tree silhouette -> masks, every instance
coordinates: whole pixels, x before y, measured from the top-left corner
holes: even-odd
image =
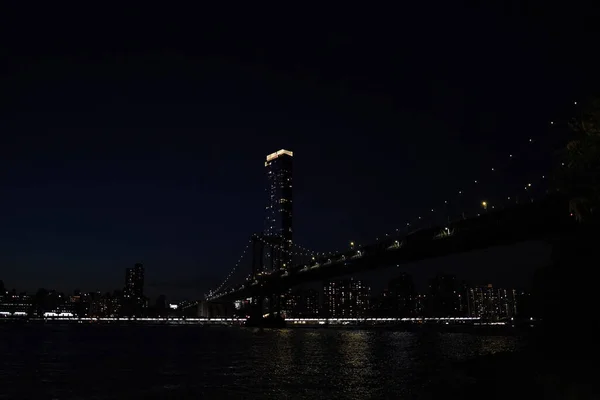
[[[580,114],[572,120],[569,125],[572,136],[566,147],[566,163],[560,174],[561,185],[570,197],[570,210],[578,220],[586,222],[598,219],[598,210],[600,206],[600,101],[598,97],[582,107]]]

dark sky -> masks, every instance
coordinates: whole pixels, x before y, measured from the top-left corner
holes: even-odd
[[[564,140],[564,121],[573,111],[573,102],[595,92],[599,79],[591,10],[466,6],[446,8],[432,3],[422,9],[416,6],[375,10],[241,9],[222,11],[203,9],[69,9],[3,10],[0,79],[0,277],[10,289],[33,290],[42,286],[66,291],[121,288],[125,268],[140,260],[146,265],[149,294],[166,293],[171,297],[196,296],[216,284],[234,264],[251,234],[261,230],[265,200],[264,155],[284,147],[295,152],[295,241],[316,250],[342,249],[352,240],[366,242],[440,206],[446,198],[454,205],[458,188],[468,191],[459,206],[472,213],[483,198],[495,203],[550,171],[552,151]],[[512,272],[547,262],[549,250],[539,243],[427,262],[431,270],[459,271],[466,278],[523,284],[523,275]],[[511,152],[521,157],[509,164]]]

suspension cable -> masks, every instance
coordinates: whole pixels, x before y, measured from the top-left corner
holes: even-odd
[[[251,238],[246,245],[243,251],[241,256],[238,259],[236,263],[224,280],[214,291],[209,291],[208,295],[209,297],[214,295],[218,293],[227,283],[238,267],[246,254],[249,247],[252,241]]]

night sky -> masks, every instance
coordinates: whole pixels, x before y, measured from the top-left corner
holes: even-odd
[[[262,230],[266,202],[264,157],[282,147],[294,151],[294,241],[316,250],[344,249],[350,240],[363,244],[450,200],[454,206],[458,188],[468,191],[460,206],[472,212],[483,198],[493,203],[551,170],[553,153],[565,139],[564,121],[573,111],[575,101],[583,99],[598,87],[598,70],[590,24],[593,13],[548,8],[524,9],[507,7],[408,7],[392,10],[243,10],[79,9],[59,10],[54,4],[49,9],[3,11],[0,77],[0,277],[10,289],[33,291],[39,287],[110,291],[123,286],[125,267],[144,262],[148,294],[166,293],[169,297],[197,296],[216,285],[235,263],[252,233]],[[440,269],[480,283],[524,285],[529,271],[549,260],[549,248],[539,242],[420,263],[407,269],[422,280]],[[520,158],[507,166],[510,153],[519,154]]]

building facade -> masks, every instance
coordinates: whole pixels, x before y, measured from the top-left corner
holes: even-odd
[[[32,312],[32,308],[34,305],[34,301],[33,297],[24,293],[18,294],[15,292],[8,292],[3,289],[3,293],[0,293],[0,317],[3,316],[13,315],[14,316],[23,316],[28,314]]]
[[[290,253],[293,241],[293,187],[292,183],[293,163],[293,152],[283,149],[267,155],[265,163],[267,179],[268,204],[266,208],[265,229],[265,234],[269,241],[273,244],[265,255],[265,267],[270,270],[288,269],[291,265],[291,258]]]
[[[468,292],[469,316],[483,318],[489,320],[500,320],[514,317],[517,313],[517,292],[513,289],[495,289],[492,284],[470,288]]]
[[[144,295],[144,277],[145,273],[144,269],[143,264],[137,262],[133,268],[127,268],[126,271],[125,283],[124,294],[125,297],[138,298],[142,298]]]
[[[369,306],[370,288],[363,281],[351,278],[326,282],[323,289],[323,315],[330,318],[354,318],[365,317]]]
[[[122,306],[119,312],[126,316],[143,316],[147,307],[147,300],[144,295],[144,283],[145,271],[143,266],[141,263],[137,263],[133,268],[126,268],[125,286],[123,292]]]
[[[308,288],[310,289],[291,289],[283,296],[282,309],[286,317],[300,318],[301,317],[315,317],[319,316],[320,303],[319,300],[319,294],[317,290]]]

